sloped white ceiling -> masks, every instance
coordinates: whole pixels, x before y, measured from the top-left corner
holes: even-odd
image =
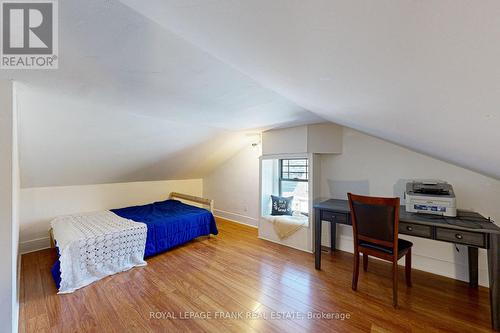
[[[19,81],[21,174],[23,187],[101,183],[127,181],[201,177],[249,141],[245,132],[272,127],[316,122],[327,119],[500,179],[500,109],[500,19],[500,2],[491,0],[477,1],[447,0],[436,1],[284,0],[122,0],[59,1],[60,69],[55,71],[0,71],[0,77]]]
[[[20,118],[20,160],[22,187],[87,184],[201,177],[249,142],[248,130],[251,134],[256,129],[322,120],[317,116],[291,102],[244,74],[160,26],[148,18],[117,1],[72,1],[59,1],[60,66],[56,71],[0,71],[2,77],[18,80],[18,99]]]
[[[374,135],[436,157],[500,179],[500,2],[492,0],[476,1],[453,0],[425,1],[403,0],[360,1],[310,0],[305,1],[273,0],[236,1],[232,0],[152,0],[147,2],[136,0],[122,0],[129,6],[155,22],[251,77],[261,84],[277,92],[291,101],[327,119]]]

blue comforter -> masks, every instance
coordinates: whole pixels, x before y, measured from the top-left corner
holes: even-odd
[[[200,236],[206,236],[212,234],[217,235],[218,233],[214,217],[208,210],[185,204],[177,200],[168,200],[160,202],[156,202],[152,204],[110,210],[121,217],[144,223],[148,226],[145,253],[145,257],[150,257],[187,242]],[[52,275],[58,289],[61,281],[60,272],[60,262],[58,258],[51,270]],[[59,256],[58,247],[57,250]]]
[[[185,204],[176,200],[167,200],[161,202],[140,206],[136,206],[110,210],[118,216],[147,224],[147,237],[145,253],[145,258],[160,253],[198,237],[212,234],[217,235],[218,233],[214,217],[208,210]]]

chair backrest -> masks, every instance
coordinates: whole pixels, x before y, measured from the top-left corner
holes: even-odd
[[[397,253],[399,214],[399,210],[400,202],[399,198],[387,198],[363,196],[348,193],[349,204],[350,206],[353,229],[353,234],[356,247],[359,241],[365,241],[386,247],[393,248],[393,253]]]

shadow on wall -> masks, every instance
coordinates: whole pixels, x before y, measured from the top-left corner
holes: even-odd
[[[395,197],[399,197],[400,199],[400,203],[401,205],[405,205],[405,198],[406,184],[411,181],[413,180],[411,179],[400,179],[394,184],[393,189],[393,193]]]
[[[349,192],[360,195],[370,195],[370,185],[369,180],[356,180],[346,181],[328,180],[329,191],[330,197],[337,199],[347,199],[347,193]],[[399,179],[393,186],[393,195],[400,198],[401,205],[405,205],[405,199],[406,183],[412,180],[410,179]]]
[[[225,131],[225,133],[220,134],[201,143],[198,142],[171,153],[164,157],[143,167],[126,174],[121,175],[120,179],[126,179],[130,181],[142,181],[148,179],[148,175],[163,175],[157,179],[151,179],[153,180],[176,179],[174,180],[197,178],[201,178],[234,156],[249,143],[249,139],[245,132],[229,131]]]
[[[331,198],[340,199],[347,199],[347,193],[349,192],[360,195],[369,195],[370,191],[370,187],[369,180],[360,180],[346,181],[328,180],[329,192]]]

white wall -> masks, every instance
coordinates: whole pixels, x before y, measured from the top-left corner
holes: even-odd
[[[453,185],[457,196],[458,207],[464,209],[473,209],[494,220],[500,221],[500,181],[401,147],[348,128],[343,129],[343,153],[338,155],[320,155],[321,165],[321,198],[345,198],[348,191],[373,195],[388,196],[403,196],[406,179],[419,178],[436,178],[445,180]],[[218,215],[241,222],[256,225],[258,214],[258,176],[259,170],[257,152],[247,148],[214,171],[211,175],[204,179],[204,194],[214,199]],[[467,255],[466,248],[458,245],[459,253],[452,244],[407,236],[402,236],[414,242],[413,266],[418,269],[466,281],[468,280]],[[352,252],[352,227],[338,226],[337,245],[339,249]],[[480,285],[488,285],[487,272],[486,251],[480,249],[479,272]],[[329,229],[325,224],[322,244],[329,247]]]
[[[304,125],[300,126],[268,130],[262,133],[262,152],[263,156],[272,155],[310,153],[342,153],[342,126],[329,122],[323,122],[321,123]]]
[[[74,213],[96,211],[150,203],[167,199],[169,194],[174,191],[192,195],[201,196],[203,192],[203,184],[201,179],[194,179],[190,180],[175,180],[142,182],[107,184],[75,186],[28,188],[20,189],[20,245],[22,253],[43,249],[49,246],[48,230],[50,221],[57,216]]]
[[[5,332],[17,331],[18,295],[17,290],[18,282],[18,239],[19,235],[18,231],[17,212],[17,190],[19,185],[18,176],[19,174],[18,169],[17,154],[16,123],[17,112],[14,95],[14,87],[12,82],[5,80],[0,80],[0,253],[2,253],[2,274],[0,274],[0,316],[0,331]]]
[[[345,128],[343,142],[343,155],[322,155],[322,180],[322,197],[346,198],[346,191],[379,196],[402,196],[405,179],[418,178],[432,178],[445,180],[453,185],[457,198],[457,204],[459,208],[476,210],[487,217],[500,221],[500,181],[409,150],[388,142]],[[468,280],[467,261],[467,252],[465,247],[459,246],[460,253],[456,251],[453,244],[403,236],[414,243],[413,264],[415,268],[466,281]],[[352,228],[345,226],[339,226],[337,234],[337,248],[352,252]],[[479,278],[482,285],[488,285],[486,251],[480,249]],[[325,228],[322,244],[329,246],[329,228]]]
[[[252,147],[249,143],[245,148],[217,168],[210,174],[203,179],[203,184],[204,196],[215,200],[215,215],[242,223],[254,226],[258,226],[259,188],[259,165],[260,147]]]
[[[18,139],[18,115],[17,92],[17,83],[13,82],[13,87],[13,138],[12,153],[13,159],[12,164],[13,168],[12,173],[13,177],[12,181],[13,185],[12,190],[13,195],[12,206],[12,212],[13,216],[12,221],[12,233],[13,237],[12,244],[12,256],[13,260],[12,265],[13,276],[12,283],[13,296],[12,300],[13,312],[12,320],[13,324],[13,331],[18,331],[19,303],[20,277],[21,257],[19,245],[20,231],[19,209],[20,189],[20,177]]]
[[[307,140],[308,129],[306,125],[301,126],[280,129],[276,129],[263,132],[262,137],[262,153],[265,155],[282,154],[287,153],[291,154],[296,153],[305,153],[308,151]]]

